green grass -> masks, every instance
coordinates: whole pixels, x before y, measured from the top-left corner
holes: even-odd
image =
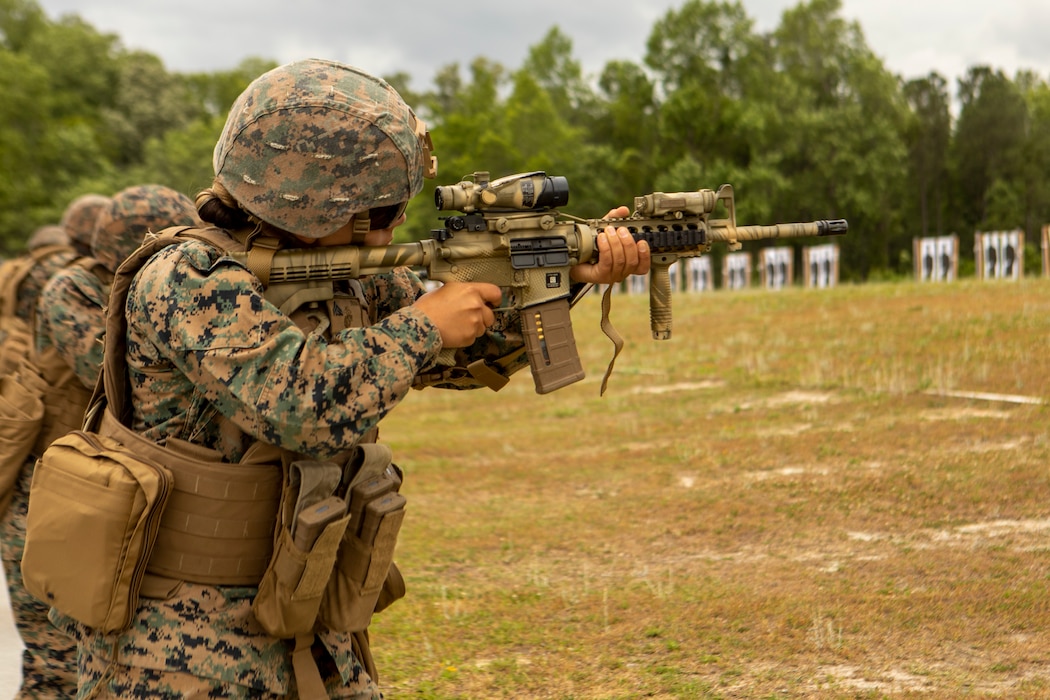
[[[672,340],[651,341],[646,297],[616,296],[611,319],[626,342],[604,398],[597,391],[613,347],[600,331],[598,297],[584,299],[572,316],[587,379],[546,396],[536,395],[527,371],[500,392],[416,392],[383,424],[382,435],[406,474],[408,509],[396,556],[408,583],[408,596],[376,618],[370,631],[387,698],[869,698],[1046,697],[1050,690],[1050,417],[1045,405],[958,398],[948,392],[980,392],[1050,399],[1050,281],[1031,279],[1016,283],[963,281],[947,285],[885,283],[829,289],[676,294]]]

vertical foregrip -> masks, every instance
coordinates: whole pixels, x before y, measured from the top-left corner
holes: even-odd
[[[672,322],[671,291],[669,270],[670,264],[653,260],[650,273],[650,312],[651,328],[653,339],[664,340],[671,338]]]

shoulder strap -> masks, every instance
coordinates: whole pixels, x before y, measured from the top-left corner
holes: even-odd
[[[136,274],[154,254],[167,247],[191,239],[201,240],[225,252],[243,250],[243,246],[221,229],[214,227],[200,228],[189,226],[168,228],[147,237],[143,244],[124,260],[117,270],[112,281],[106,315],[104,360],[87,413],[87,423],[90,428],[101,416],[101,410],[108,404],[114,416],[126,425],[130,416],[130,407],[126,361],[126,336],[127,326],[125,314],[126,301],[131,283]]]

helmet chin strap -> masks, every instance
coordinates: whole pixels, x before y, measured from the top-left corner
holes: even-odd
[[[438,161],[437,157],[433,155],[434,147],[430,133],[425,122],[412,112],[411,115],[415,134],[422,152],[423,177],[427,179],[432,179],[436,177]]]
[[[355,215],[352,221],[353,225],[353,230],[350,244],[359,246],[364,245],[365,239],[370,230],[370,223],[369,212],[365,211]]]

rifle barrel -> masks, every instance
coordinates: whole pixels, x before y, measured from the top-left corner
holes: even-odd
[[[842,218],[834,220],[821,220],[804,223],[793,223],[769,225],[748,225],[735,227],[735,233],[730,233],[728,227],[712,227],[712,240],[725,240],[734,239],[738,241],[748,241],[768,239],[841,235],[848,233],[848,222]]]

